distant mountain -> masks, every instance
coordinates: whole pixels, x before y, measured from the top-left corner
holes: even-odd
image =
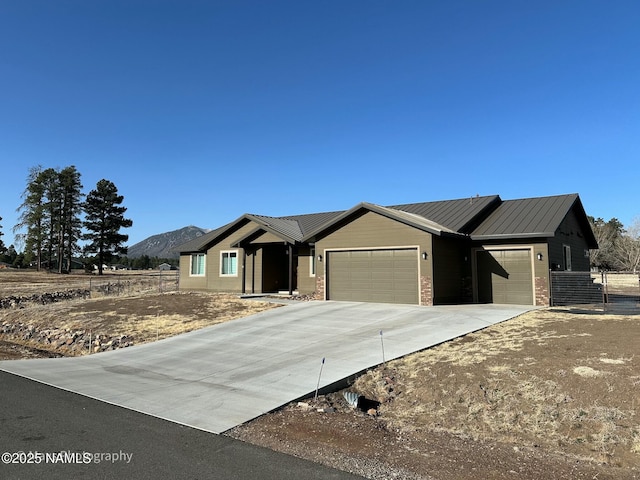
[[[178,258],[180,254],[172,249],[193,239],[206,234],[209,230],[194,226],[188,226],[180,229],[151,236],[144,240],[129,247],[127,255],[128,258],[137,258],[147,254],[149,257],[170,258]]]

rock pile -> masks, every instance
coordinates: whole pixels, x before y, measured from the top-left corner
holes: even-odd
[[[33,303],[45,305],[62,301],[77,299],[86,299],[90,297],[90,290],[86,289],[75,289],[65,291],[42,293],[25,296],[9,296],[0,298],[0,309],[17,308],[23,308],[26,304]]]
[[[266,295],[266,298],[282,299],[298,301],[304,301],[306,302],[316,300],[316,296],[315,292],[310,294],[297,294],[289,296],[290,295]]]
[[[73,355],[80,355],[84,352],[94,353],[128,347],[134,345],[133,337],[124,335],[118,336],[110,336],[99,334],[95,334],[90,331],[52,328],[41,329],[32,324],[3,322],[0,326],[0,334],[10,340],[14,340],[20,343],[32,345],[41,349],[59,351]]]

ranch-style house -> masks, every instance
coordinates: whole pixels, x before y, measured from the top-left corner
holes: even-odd
[[[474,303],[497,303],[548,306],[550,302],[550,270],[589,271],[589,250],[599,248],[578,193],[534,198],[503,200],[497,195],[389,206],[361,203],[347,210],[280,217],[246,214],[227,224],[180,246],[180,289],[251,294],[284,293],[314,294],[320,300],[399,303],[423,305]]]

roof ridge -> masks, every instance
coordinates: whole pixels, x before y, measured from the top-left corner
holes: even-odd
[[[466,201],[478,199],[499,198],[501,197],[497,194],[493,194],[489,195],[476,195],[468,197],[464,197],[452,199],[438,200],[433,200],[421,202],[401,203],[403,204],[387,205],[388,208],[409,206],[440,203],[453,202]]]
[[[521,198],[517,198],[505,200],[501,200],[504,202],[525,201],[532,200],[546,199],[557,198],[567,198],[572,197],[576,198],[579,197],[579,193],[572,193],[568,194],[545,195],[538,196],[534,196]]]

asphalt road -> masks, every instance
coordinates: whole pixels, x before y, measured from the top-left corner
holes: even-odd
[[[0,371],[0,476],[3,480],[14,479],[105,479],[110,478],[163,479],[263,479],[267,480],[306,479],[355,479],[359,477],[225,437],[181,425],[65,391]]]

